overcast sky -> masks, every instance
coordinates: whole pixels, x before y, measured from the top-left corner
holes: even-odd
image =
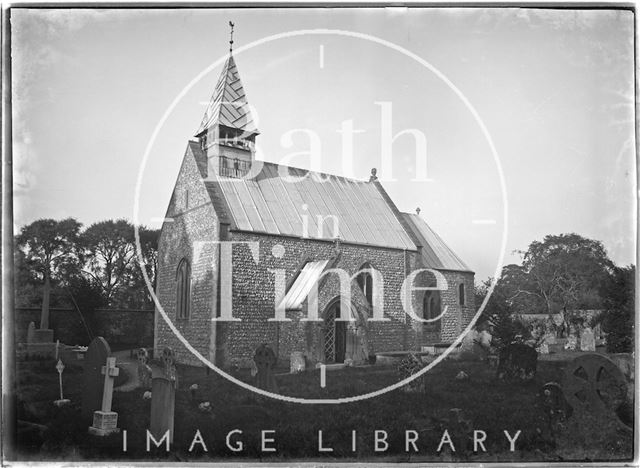
[[[633,15],[629,11],[496,9],[386,9],[101,11],[97,10],[12,10],[15,207],[16,228],[39,218],[74,217],[86,225],[108,218],[133,218],[134,190],[145,148],[166,109],[194,78],[228,53],[228,20],[235,21],[235,58],[249,101],[258,114],[260,158],[306,168],[311,166],[309,131],[318,137],[322,171],[366,179],[374,166],[386,189],[401,211],[421,210],[421,215],[482,279],[492,275],[497,265],[505,221],[498,168],[487,139],[464,101],[445,83],[448,79],[474,107],[494,142],[504,174],[508,204],[506,263],[520,259],[511,253],[546,235],[573,232],[603,241],[612,259],[619,264],[635,263],[635,156],[633,92]],[[187,143],[198,127],[222,65],[212,69],[187,91],[161,127],[143,174],[139,217],[146,226],[160,227]],[[416,141],[409,135],[398,136],[392,147],[393,175],[382,172],[381,105],[392,105],[393,134],[414,128],[426,136],[428,181],[415,182]],[[336,34],[309,34],[274,39],[241,51],[242,46],[288,31],[330,29],[375,36],[394,45],[395,49],[363,38]],[[341,127],[345,121],[353,122],[353,169],[345,165]],[[433,70],[401,52],[399,47],[429,63]]]

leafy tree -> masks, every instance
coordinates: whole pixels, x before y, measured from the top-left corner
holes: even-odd
[[[634,323],[635,271],[635,265],[624,267],[615,267],[612,273],[602,288],[605,310],[602,317],[602,326],[607,335],[607,350],[614,353],[629,352],[633,350]]]
[[[570,308],[599,308],[603,302],[596,292],[606,280],[613,266],[602,243],[595,240],[585,238],[575,233],[569,234],[547,235],[542,242],[535,241],[530,244],[528,250],[524,252],[522,268],[526,278],[522,289],[529,295],[537,296],[543,303],[547,313],[551,314],[560,308],[564,311]]]
[[[49,312],[52,280],[58,280],[64,283],[71,275],[78,271],[78,266],[80,262],[80,255],[78,249],[78,237],[81,224],[71,217],[63,220],[44,219],[38,220],[22,228],[20,233],[17,237],[17,245],[22,254],[17,257],[20,267],[26,267],[35,272],[43,283],[42,304],[42,310],[40,324],[40,329],[49,329]]]
[[[114,221],[108,220],[95,223],[88,227],[82,234],[82,243],[85,253],[86,263],[84,271],[90,276],[101,291],[107,304],[112,305],[115,297],[126,286],[132,270],[135,265],[135,255],[134,232],[132,224],[123,219]]]

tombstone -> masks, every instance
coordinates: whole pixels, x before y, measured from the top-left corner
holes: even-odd
[[[296,373],[303,372],[306,367],[305,358],[303,353],[298,351],[291,352],[290,365],[290,373]]]
[[[150,421],[150,431],[156,440],[160,440],[169,430],[169,442],[173,444],[174,426],[175,396],[175,382],[165,377],[152,378],[152,383]]]
[[[467,360],[481,360],[486,359],[487,353],[480,343],[480,334],[476,330],[472,330],[463,337],[463,338],[458,356],[460,359]]]
[[[84,361],[83,372],[82,411],[83,418],[88,419],[92,418],[95,411],[101,408],[103,398],[104,382],[104,376],[101,372],[107,358],[112,354],[109,345],[103,337],[97,337],[89,344]]]
[[[253,358],[257,368],[256,382],[256,386],[261,389],[271,392],[277,392],[277,386],[274,375],[274,368],[277,362],[277,358],[272,348],[267,344],[261,344],[256,350]]]
[[[146,389],[151,387],[152,371],[151,367],[148,364],[149,356],[148,352],[145,348],[141,348],[136,351],[138,366],[138,374],[139,382],[141,387]]]
[[[577,337],[573,334],[569,336],[567,341],[563,348],[566,350],[572,350],[570,351],[576,350],[577,344]]]
[[[583,330],[580,341],[580,351],[595,352],[595,337],[593,331],[589,326]]]
[[[30,344],[35,342],[35,331],[36,329],[35,324],[33,321],[29,323],[27,331],[27,343]]]
[[[119,370],[116,366],[116,357],[107,357],[105,364],[101,369],[101,373],[104,377],[103,390],[103,396],[100,410],[93,411],[93,424],[89,428],[89,433],[93,435],[104,436],[119,432],[119,428],[117,428],[117,420],[118,414],[111,410],[113,392],[114,380],[119,374]]]
[[[65,368],[64,364],[61,360],[57,360],[56,369],[59,375],[59,381],[60,399],[54,401],[54,405],[60,407],[66,405],[70,403],[70,399],[65,399],[63,393],[62,374]]]
[[[544,342],[548,345],[552,345],[557,343],[557,338],[555,333],[553,332],[549,332],[544,335]]]
[[[170,347],[166,347],[162,350],[161,357],[161,361],[162,359],[164,377],[171,381],[177,390],[178,384],[178,380],[177,373],[175,365],[176,357],[175,353]]]

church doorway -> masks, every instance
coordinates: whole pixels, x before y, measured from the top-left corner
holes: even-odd
[[[346,346],[347,322],[336,320],[340,315],[340,302],[338,301],[328,307],[324,320],[324,351],[325,363],[341,363],[345,361]]]

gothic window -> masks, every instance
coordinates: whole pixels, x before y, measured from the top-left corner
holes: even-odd
[[[176,295],[176,314],[178,319],[189,319],[190,294],[190,285],[191,275],[190,266],[188,260],[183,258],[178,265],[176,278],[177,282]]]
[[[464,285],[462,282],[459,286],[459,304],[463,306],[465,305],[465,290]]]
[[[357,282],[369,304],[372,305],[373,301],[373,279],[371,273],[368,271],[362,271],[357,277]],[[370,264],[366,263],[359,270],[367,270],[372,268]]]

